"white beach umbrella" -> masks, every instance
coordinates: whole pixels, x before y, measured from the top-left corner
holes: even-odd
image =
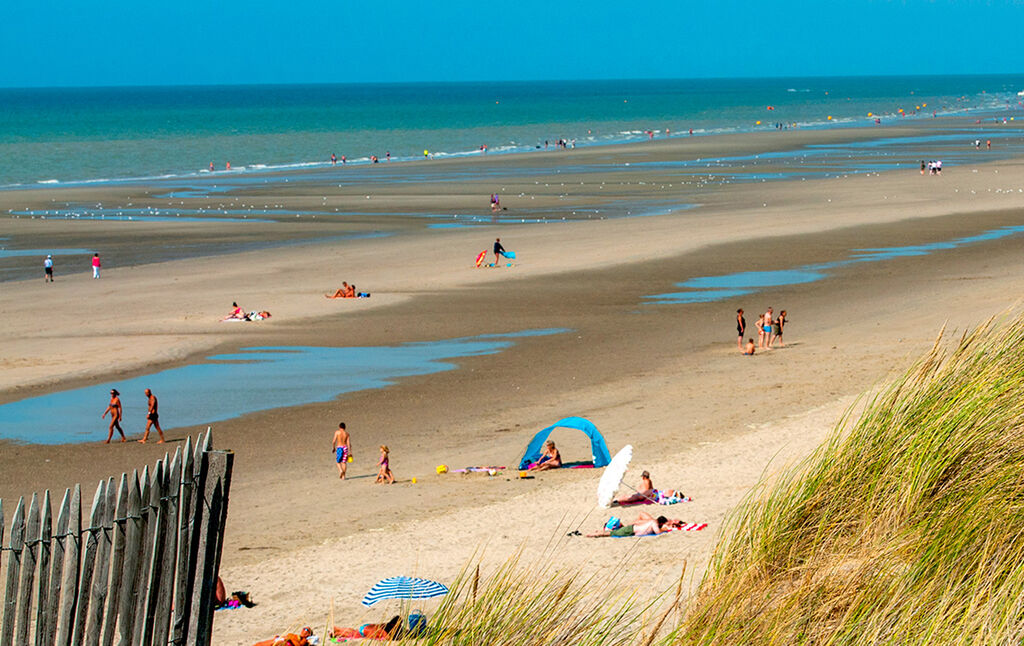
[[[612,457],[610,463],[606,466],[599,483],[597,492],[598,507],[609,508],[621,484],[633,454],[633,449],[632,445],[626,445]]]

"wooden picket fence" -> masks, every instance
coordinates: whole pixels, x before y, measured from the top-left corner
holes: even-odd
[[[81,484],[65,492],[53,527],[50,491],[33,495],[26,514],[24,497],[19,502],[11,520],[8,544],[4,545],[4,509],[0,499],[0,581],[4,582],[0,646],[114,646],[194,646],[208,646],[211,640],[215,586],[219,569],[234,454],[213,449],[210,429],[196,443],[190,437],[170,458],[165,454],[151,472],[148,466],[141,471],[99,482],[85,528],[82,524]]]

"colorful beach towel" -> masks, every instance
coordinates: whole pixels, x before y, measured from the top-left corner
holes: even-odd
[[[692,502],[692,498],[674,492],[670,495],[667,495],[663,492],[656,490],[654,494],[651,498],[646,498],[642,500],[623,503],[615,501],[612,506],[625,507],[659,504],[660,505],[670,505],[682,502]]]
[[[664,536],[670,533],[683,531],[687,532],[692,531],[700,531],[706,528],[709,525],[706,523],[688,523],[678,527],[674,527],[668,528],[664,531],[658,534],[648,534],[637,536],[610,536],[613,538],[633,538],[656,537]]]
[[[466,473],[481,472],[485,473],[493,470],[497,471],[506,469],[506,466],[473,466],[460,469],[452,470],[451,473]]]

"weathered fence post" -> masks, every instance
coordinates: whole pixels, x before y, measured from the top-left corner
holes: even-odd
[[[76,484],[73,494],[69,514],[67,550],[65,554],[65,562],[62,579],[62,595],[66,599],[61,608],[57,626],[59,638],[57,642],[58,646],[71,646],[73,637],[79,589],[78,581],[81,569],[82,532],[81,511],[81,486]]]
[[[38,495],[34,493],[31,500],[28,517],[24,530],[26,538],[22,553],[21,580],[18,596],[18,604],[16,620],[15,644],[27,646],[31,615],[31,607],[34,578],[37,561],[37,550],[40,520]]]
[[[115,516],[117,495],[114,478],[108,479],[106,488],[102,526],[98,536],[98,547],[92,584],[92,591],[89,603],[89,616],[85,640],[85,646],[99,646],[106,600],[109,587],[109,572],[112,530]]]
[[[167,477],[164,498],[161,502],[161,514],[167,514],[160,522],[166,537],[162,550],[162,558],[159,582],[156,586],[157,597],[154,612],[153,644],[160,646],[167,644],[170,631],[170,612],[175,579],[175,562],[178,546],[178,531],[179,505],[181,498],[182,468],[181,461],[182,453],[180,448],[175,451],[174,456],[166,473]]]
[[[86,622],[90,600],[91,587],[102,527],[106,496],[106,481],[101,481],[98,485],[91,510],[89,524],[84,531],[85,535],[83,554],[81,562],[81,572],[77,597],[72,646],[81,646],[85,638]]]
[[[110,593],[107,598],[107,606],[104,624],[102,642],[104,646],[112,646],[115,635],[115,628],[119,613],[119,600],[123,590],[120,584],[125,555],[125,535],[127,519],[128,487],[127,474],[122,473],[118,488],[112,530],[112,555],[110,571]]]
[[[65,562],[66,544],[68,539],[69,523],[71,512],[71,491],[66,489],[58,514],[56,530],[52,544],[52,560],[50,576],[50,587],[47,607],[40,606],[40,611],[46,618],[41,637],[37,637],[37,646],[53,646],[55,640],[59,618],[58,612],[62,594],[62,580]],[[65,605],[71,605],[72,601],[69,594],[65,599]]]
[[[7,578],[5,591],[3,620],[0,626],[0,646],[12,646],[17,605],[17,588],[22,560],[22,553],[24,538],[24,498],[22,497],[19,502],[12,520],[10,542],[10,556],[7,567]]]
[[[143,607],[140,646],[149,646],[152,642],[154,627],[154,614],[159,595],[162,570],[165,554],[167,507],[167,455],[160,461],[154,474],[151,498],[151,557],[148,567],[148,579],[145,587],[146,595]]]
[[[133,472],[129,485],[128,500],[126,508],[126,538],[125,551],[126,555],[119,584],[121,588],[119,614],[121,620],[119,626],[120,639],[118,643],[122,646],[132,646],[132,634],[134,622],[134,609],[136,604],[137,586],[137,566],[142,535],[140,508],[141,500],[138,473]]]
[[[52,509],[50,492],[47,488],[44,494],[41,525],[39,536],[38,577],[37,599],[34,640],[35,646],[42,646],[47,631],[47,627],[52,615],[48,614],[50,603],[50,575],[49,571],[52,546]]]
[[[233,453],[221,451],[207,451],[202,454],[199,486],[197,490],[201,495],[200,505],[197,511],[200,519],[196,535],[196,550],[197,558],[192,593],[190,630],[186,644],[190,646],[208,646],[210,642],[214,604],[213,598],[222,543],[220,539],[227,502],[228,489],[233,461]]]
[[[185,642],[189,612],[189,604],[191,600],[189,585],[192,580],[193,565],[191,533],[195,515],[195,472],[194,454],[191,438],[188,438],[183,449],[182,478],[182,486],[180,492],[180,499],[178,525],[178,550],[173,609],[173,622],[171,642],[174,646],[182,646]]]

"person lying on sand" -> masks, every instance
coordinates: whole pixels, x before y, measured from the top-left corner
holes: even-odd
[[[301,629],[299,634],[290,633],[280,636],[275,636],[274,638],[256,643],[254,646],[308,646],[310,643],[309,638],[313,636],[313,630],[308,626]]]
[[[669,519],[663,516],[655,518],[646,512],[640,512],[633,524],[624,525],[616,529],[610,529],[606,527],[597,532],[586,535],[591,538],[602,537],[620,537],[654,535],[663,533],[674,527],[680,527],[685,523],[678,519]]]
[[[648,500],[655,501],[657,496],[657,492],[654,487],[648,471],[644,470],[641,475],[641,483],[639,488],[632,494],[619,498],[617,502],[621,505],[643,502]]]
[[[335,299],[336,298],[356,298],[356,293],[355,286],[343,281],[342,286],[332,295],[325,294],[325,298]]]
[[[545,444],[545,448],[539,460],[530,469],[536,471],[540,471],[562,467],[562,459],[553,441],[548,440]]]
[[[222,320],[232,320],[236,319],[241,320],[248,320],[248,316],[244,311],[236,302],[232,302],[232,309],[229,315],[225,316]]]

